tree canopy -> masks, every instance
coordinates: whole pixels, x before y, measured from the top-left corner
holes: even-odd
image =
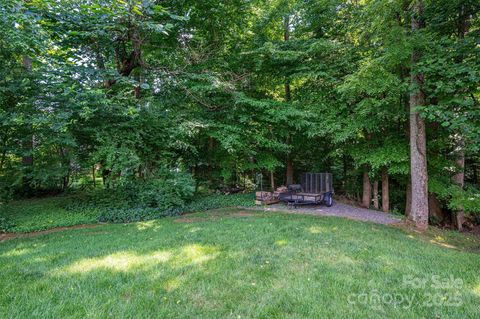
[[[425,172],[428,176],[430,221],[480,213],[480,115],[479,2],[472,0],[305,0],[235,0],[231,1],[155,0],[2,0],[0,9],[0,191],[3,200],[95,185],[95,174],[103,178],[105,187],[115,188],[125,184],[160,178],[169,172],[187,173],[195,180],[196,191],[253,187],[258,173],[275,186],[297,181],[300,173],[308,171],[328,171],[334,174],[336,193],[360,201],[363,193],[366,207],[372,204],[369,184],[382,180],[386,187],[372,195],[385,198],[384,210],[416,215],[410,185],[415,185],[417,168],[412,166],[411,136],[413,123],[425,132]],[[412,122],[412,114],[418,114],[418,121]],[[464,220],[457,219],[460,229]]]

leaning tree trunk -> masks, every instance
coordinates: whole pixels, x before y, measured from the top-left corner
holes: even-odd
[[[369,176],[368,171],[365,170],[363,174],[363,188],[362,205],[363,207],[368,208],[370,207],[371,198],[372,196],[371,189],[371,185]]]
[[[415,72],[414,68],[420,57],[420,53],[417,48],[413,50],[411,58],[412,62],[411,79],[413,90],[410,94],[410,148],[411,170],[411,188],[412,192],[411,196],[412,200],[411,207],[411,218],[418,230],[425,230],[428,226],[428,183],[425,122],[418,112],[418,107],[425,104],[425,95],[422,90],[423,82],[423,74]],[[412,32],[415,34],[424,27],[422,19],[423,9],[423,4],[421,0],[416,0],[412,7]]]

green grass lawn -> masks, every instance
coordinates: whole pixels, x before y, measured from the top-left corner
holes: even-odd
[[[94,228],[71,230],[0,242],[0,318],[238,318],[323,318],[327,317],[436,318],[477,318],[480,312],[480,258],[477,240],[463,235],[434,231],[421,236],[401,229],[331,217],[321,217],[274,213],[249,212],[225,209],[177,217],[171,217],[153,221],[128,224],[100,225]],[[445,287],[431,287],[441,281]]]

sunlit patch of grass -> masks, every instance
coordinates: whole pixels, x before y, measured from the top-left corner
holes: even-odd
[[[474,293],[478,296],[480,296],[480,282],[473,290]]]
[[[458,249],[458,247],[453,245],[448,244],[443,241],[438,241],[435,239],[433,239],[429,241],[431,242],[431,243],[439,245],[446,248],[457,249]]]
[[[396,227],[401,229],[407,233],[407,237],[411,239],[419,239],[441,247],[456,250],[480,252],[480,239],[476,236],[472,234],[464,234],[454,231],[448,231],[433,227],[429,227],[429,229],[425,232],[419,232],[414,229],[411,225],[406,224],[402,225],[396,225]]]
[[[163,263],[168,261],[171,257],[171,253],[162,251],[156,252],[146,255],[139,255],[128,251],[115,253],[101,258],[96,258],[82,259],[56,273],[60,273],[64,271],[72,273],[83,273],[98,269],[102,269],[116,271],[128,271],[134,268],[145,266],[154,263]]]
[[[276,245],[280,247],[285,246],[286,246],[288,242],[286,241],[288,240],[283,240],[283,239],[281,240],[277,240],[275,243]]]
[[[191,244],[193,245],[188,245],[182,248],[179,255],[175,256],[176,262],[178,264],[184,265],[185,264],[200,264],[207,261],[217,257],[220,253],[216,247],[197,245],[199,244]]]
[[[193,227],[189,229],[189,232],[192,233],[198,232],[202,230],[202,228],[200,227]]]
[[[174,278],[173,278],[166,281],[164,287],[165,285],[165,289],[169,292],[180,287],[181,281],[178,277]]]
[[[0,256],[1,257],[10,257],[21,256],[21,255],[29,253],[31,250],[31,248],[21,248],[17,249],[14,249],[10,251],[6,252]]]
[[[320,228],[322,227],[316,226],[312,226],[308,228],[308,231],[313,234],[318,234],[324,232],[324,229]]]
[[[148,221],[138,222],[136,223],[138,231],[139,230],[143,230],[150,229],[152,228],[157,229],[161,228],[161,225],[160,225],[154,221],[156,220],[150,220],[152,221]]]

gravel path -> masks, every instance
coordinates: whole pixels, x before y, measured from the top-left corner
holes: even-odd
[[[288,209],[286,205],[282,204],[278,204],[270,205],[265,208],[266,211],[280,211],[292,213],[317,215],[326,216],[334,216],[347,218],[357,220],[371,222],[385,225],[399,223],[401,219],[388,213],[384,213],[379,211],[361,208],[336,202],[332,207],[327,207],[323,205],[307,206]]]

